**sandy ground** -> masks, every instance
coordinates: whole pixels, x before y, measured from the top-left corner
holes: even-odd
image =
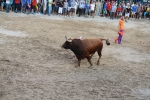
[[[150,100],[150,20],[131,20],[127,23],[125,23],[125,34],[122,45],[115,44],[114,39],[118,36],[117,31],[118,20],[112,20],[104,18],[96,17],[94,19],[90,18],[77,17],[73,18],[65,18],[56,16],[32,15],[17,14],[13,13],[8,14],[0,12],[0,100]],[[112,45],[108,46],[104,43],[100,65],[95,65],[99,55],[95,54],[92,59],[93,68],[88,68],[89,64],[86,59],[81,61],[81,67],[73,67],[77,64],[77,60],[74,54],[69,50],[62,49],[61,46],[65,41],[65,35],[69,38],[78,38],[81,36],[84,38],[108,38],[111,44]]]

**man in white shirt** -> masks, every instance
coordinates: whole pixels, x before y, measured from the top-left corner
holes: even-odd
[[[91,14],[91,18],[92,16],[94,19],[95,7],[95,3],[93,1],[90,5]]]

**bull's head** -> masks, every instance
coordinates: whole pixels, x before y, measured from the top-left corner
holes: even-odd
[[[66,39],[65,43],[60,47],[67,49],[71,49],[70,48],[72,42],[72,39],[71,38],[67,39],[66,35],[65,37]]]

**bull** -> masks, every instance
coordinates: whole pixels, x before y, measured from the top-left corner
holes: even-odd
[[[62,46],[62,48],[66,49],[70,49],[76,56],[76,57],[78,60],[78,65],[76,66],[80,67],[81,60],[85,58],[87,58],[88,62],[90,63],[90,67],[92,67],[91,59],[95,52],[97,51],[99,57],[97,61],[97,65],[99,65],[99,61],[102,55],[101,53],[102,51],[103,46],[103,42],[101,41],[105,40],[107,45],[110,45],[110,41],[109,43],[108,39],[103,39],[99,38],[95,39],[82,39],[84,40],[78,39],[67,39],[67,38],[66,36],[66,40],[65,42]]]

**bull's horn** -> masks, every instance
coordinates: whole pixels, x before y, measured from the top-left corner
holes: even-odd
[[[67,42],[67,37],[65,35],[66,40]]]

